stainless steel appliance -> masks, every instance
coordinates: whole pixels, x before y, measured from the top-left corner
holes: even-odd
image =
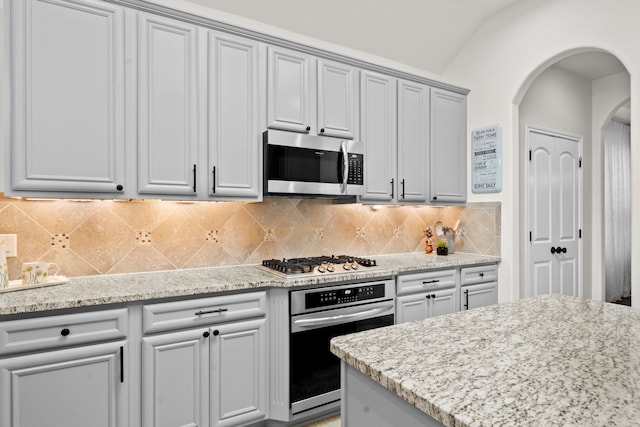
[[[262,268],[275,274],[285,277],[301,277],[321,275],[328,275],[346,273],[364,269],[370,270],[378,268],[376,261],[372,259],[357,257],[347,255],[310,257],[283,259],[271,259],[262,261]]]
[[[263,133],[264,153],[264,192],[268,195],[295,195],[325,197],[354,197],[364,193],[364,145],[358,141],[275,130],[268,130]]]
[[[394,324],[395,302],[394,282],[388,279],[361,283],[357,283],[294,291],[290,293],[289,391],[291,414],[294,415],[325,406],[337,405],[340,399],[340,361],[329,351],[329,342],[333,337]]]

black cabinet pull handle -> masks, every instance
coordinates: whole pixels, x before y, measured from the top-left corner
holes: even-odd
[[[70,334],[70,330],[67,328],[65,328],[61,330],[60,334],[65,337],[69,335]]]
[[[430,293],[429,295],[428,293],[426,296],[427,299],[430,299],[431,297]]]
[[[321,128],[320,132],[323,133],[325,132],[325,129],[323,128]]]
[[[196,316],[198,316],[206,314],[220,313],[228,311],[228,309],[226,308],[221,308],[219,309],[204,311],[201,310],[195,313]]]
[[[119,184],[119,185],[116,186],[116,190],[119,191],[123,191],[123,186]]]
[[[390,184],[391,182],[391,197],[393,200],[394,196],[394,178],[392,178]]]
[[[431,297],[435,299],[436,298],[436,294],[432,294]]]
[[[210,335],[211,334],[207,331],[206,330],[203,334],[204,339],[205,338],[208,338]]]
[[[402,185],[402,189],[401,198],[404,199],[405,197],[405,181],[406,180],[402,179],[401,184]]]
[[[308,133],[311,129],[311,127],[309,126],[308,127],[307,125],[306,130]]]
[[[120,348],[120,368],[121,366],[120,375],[120,382],[123,383],[124,383],[124,348],[122,345]]]
[[[213,331],[213,335],[216,336],[218,336],[220,334],[219,329],[218,331],[217,329]]]
[[[212,172],[213,178],[213,184],[212,191],[214,195],[216,191],[216,166],[213,166]]]
[[[433,196],[432,200],[437,200],[437,196]]]
[[[422,285],[437,283],[439,282],[439,279],[432,279],[434,280],[425,281],[421,282],[424,284]]]
[[[195,163],[193,166],[193,191],[195,194],[196,190],[196,181],[197,179],[196,174],[196,170],[197,166]]]
[[[482,278],[484,277],[484,273],[482,272],[478,274],[480,275],[479,276]]]
[[[464,307],[467,311],[469,308],[469,291],[467,290],[464,291],[465,297],[465,302]]]

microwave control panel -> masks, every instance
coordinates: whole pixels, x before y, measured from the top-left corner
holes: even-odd
[[[347,184],[362,185],[364,184],[363,179],[363,154],[354,154],[350,153],[348,156],[349,160],[348,159],[349,167],[349,171],[347,179]]]

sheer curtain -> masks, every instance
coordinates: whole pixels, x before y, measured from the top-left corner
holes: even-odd
[[[630,236],[631,216],[630,145],[630,126],[616,121],[610,121],[604,130],[605,188],[604,230],[605,252],[605,295],[606,301],[612,301],[625,297],[629,297],[631,293],[631,240]]]

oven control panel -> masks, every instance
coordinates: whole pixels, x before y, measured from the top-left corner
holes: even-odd
[[[330,289],[308,293],[305,296],[305,308],[308,309],[338,305],[385,297],[385,283],[374,283],[376,284],[362,285],[337,289]]]

